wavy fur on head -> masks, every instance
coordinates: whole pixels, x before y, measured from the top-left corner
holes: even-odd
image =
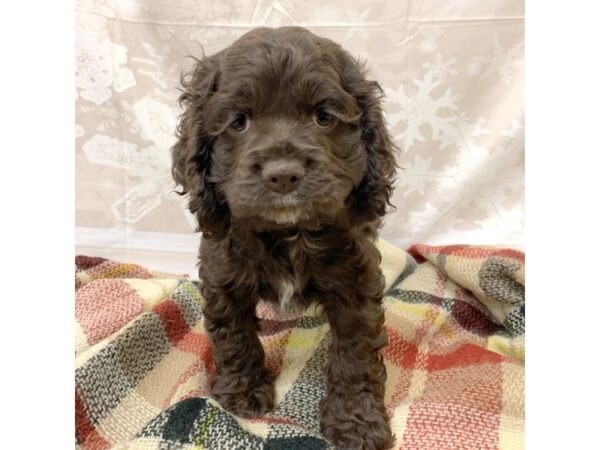
[[[332,343],[327,374],[327,392],[321,403],[321,433],[334,444],[346,449],[384,449],[393,444],[384,403],[385,368],[378,351],[386,342],[381,305],[383,286],[379,252],[373,244],[380,221],[389,205],[395,168],[394,147],[381,113],[381,86],[366,78],[364,67],[337,44],[298,27],[274,29],[260,28],[247,33],[227,49],[198,61],[191,73],[182,80],[183,90],[180,102],[184,110],[178,126],[178,140],[172,150],[172,175],[189,199],[189,208],[196,216],[203,235],[200,253],[200,275],[205,304],[205,324],[210,337],[216,369],[211,395],[227,409],[242,416],[262,415],[273,407],[273,375],[264,368],[264,353],[257,335],[259,323],[254,310],[259,298],[279,303],[283,308],[319,300],[331,325]],[[271,188],[264,172],[270,161],[291,161],[300,174],[293,191],[282,193]]]

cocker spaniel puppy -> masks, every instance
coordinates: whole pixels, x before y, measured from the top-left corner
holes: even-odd
[[[198,61],[193,71],[182,80],[183,92],[179,100],[184,110],[178,128],[178,139],[172,150],[172,176],[189,197],[189,208],[196,216],[203,235],[200,251],[201,290],[205,300],[205,324],[212,346],[216,372],[211,391],[214,398],[226,409],[245,418],[268,412],[274,404],[273,376],[264,368],[264,352],[256,333],[260,325],[254,310],[259,298],[287,306],[319,301],[330,324],[332,340],[327,371],[327,389],[320,406],[322,435],[343,449],[384,449],[394,444],[384,403],[385,367],[378,352],[387,342],[381,305],[384,282],[379,266],[380,255],[374,244],[377,229],[389,203],[395,167],[394,146],[382,117],[380,85],[365,78],[364,68],[340,46],[299,27],[288,27],[276,29],[262,28],[249,31],[227,49]]]

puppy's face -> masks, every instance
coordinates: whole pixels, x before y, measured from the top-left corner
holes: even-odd
[[[381,117],[376,83],[366,81],[358,64],[337,45],[300,28],[252,30],[223,52],[199,62],[190,80],[183,83],[187,90],[181,98],[186,108],[179,129],[180,140],[173,149],[173,176],[191,196],[190,208],[199,215],[200,228],[212,233],[206,215],[220,216],[222,228],[232,221],[258,224],[262,227],[298,226],[331,222],[341,215],[364,212],[375,206],[375,214],[367,214],[371,220],[383,214],[388,200],[394,163],[391,144]],[[360,202],[383,202],[383,205],[356,204]],[[378,189],[385,198],[376,198]]]

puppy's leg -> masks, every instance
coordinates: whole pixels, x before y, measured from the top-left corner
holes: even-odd
[[[245,295],[241,292],[235,293],[203,286],[203,294],[206,300],[204,311],[205,326],[210,338],[216,370],[214,382],[211,388],[211,394],[224,408],[241,417],[252,417],[261,415],[272,409],[274,397],[273,378],[264,366],[264,351],[257,335],[258,320],[255,314],[256,301],[252,299],[251,294]]]
[[[331,298],[325,304],[325,310],[331,326],[332,342],[327,373],[328,381],[326,394],[321,403],[321,431],[326,438],[340,448],[377,450],[390,448],[395,442],[390,430],[389,419],[383,403],[386,377],[386,369],[378,350],[387,343],[387,335],[383,327],[384,318],[380,298],[365,299],[353,302],[340,298]]]

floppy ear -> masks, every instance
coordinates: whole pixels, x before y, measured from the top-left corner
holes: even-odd
[[[361,182],[351,193],[349,207],[349,216],[351,223],[356,224],[377,220],[386,214],[387,206],[391,206],[390,199],[392,193],[396,164],[394,154],[396,147],[388,131],[382,113],[381,100],[383,96],[383,90],[377,82],[367,80],[364,75],[365,71],[364,66],[358,62],[342,49],[338,48],[337,55],[341,65],[343,88],[354,97],[361,111],[360,127],[362,132],[361,138],[367,154],[367,167],[365,175]]]
[[[198,222],[198,231],[203,231],[203,237],[207,238],[224,236],[228,230],[230,219],[230,215],[228,206],[224,199],[218,194],[214,182],[210,181],[213,139],[206,133],[205,126],[204,107],[208,99],[217,90],[219,78],[218,55],[198,60],[192,71],[181,79],[182,88],[183,92],[179,99],[179,104],[183,108],[183,112],[179,119],[176,135],[178,139],[171,150],[172,162],[172,176],[176,183],[182,187],[181,195],[189,194],[189,210],[196,215]]]

